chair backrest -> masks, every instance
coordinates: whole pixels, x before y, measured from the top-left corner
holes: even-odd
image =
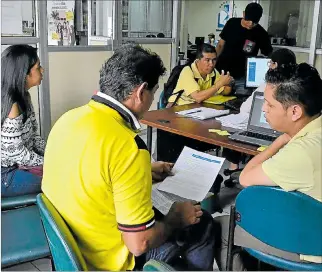
[[[299,192],[287,192],[278,187],[255,186],[251,186],[240,192],[236,200],[236,223],[249,233],[263,242],[269,245],[282,250],[295,253],[307,255],[322,256],[322,203],[306,195]]]
[[[45,195],[41,193],[37,197],[37,203],[39,208],[42,221],[49,244],[51,253],[53,258],[55,269],[58,271],[83,271],[87,270],[86,263],[71,232],[64,220],[49,200]]]
[[[164,90],[162,90],[160,96],[158,103],[158,109],[163,109],[167,106],[164,104]]]

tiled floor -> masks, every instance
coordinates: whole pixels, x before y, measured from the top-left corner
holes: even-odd
[[[44,258],[31,262],[29,262],[14,266],[7,268],[1,270],[3,271],[51,271],[51,260],[48,258]]]
[[[227,188],[223,186],[219,195],[220,202],[223,208],[223,213],[217,213],[213,214],[213,217],[227,215],[230,213],[230,207],[234,202],[235,199],[241,188],[238,185],[234,188]],[[46,258],[26,263],[1,270],[6,271],[51,271],[51,259]],[[153,132],[152,153],[154,152],[155,146],[156,132]],[[223,175],[223,169],[228,168],[228,163],[226,160],[220,173],[224,178],[228,178]],[[144,131],[141,136],[146,143],[146,134]],[[218,272],[218,268],[215,261],[214,263],[214,270]]]

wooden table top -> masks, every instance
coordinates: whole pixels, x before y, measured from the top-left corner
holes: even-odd
[[[210,104],[191,104],[187,105],[179,106],[160,110],[148,111],[140,122],[149,126],[176,134],[184,136],[204,142],[212,144],[251,155],[255,155],[259,153],[256,146],[237,142],[229,139],[228,136],[221,136],[216,133],[212,133],[207,130],[212,129],[221,129],[221,123],[215,119],[201,120],[180,116],[174,112],[191,109],[203,106],[218,109],[223,109],[223,106],[221,106]],[[164,120],[168,121],[170,122],[164,122]]]

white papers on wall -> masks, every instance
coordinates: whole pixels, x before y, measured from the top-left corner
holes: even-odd
[[[58,45],[62,46],[62,45],[66,46],[75,45],[74,17],[75,1],[47,1],[48,30],[48,45]]]
[[[14,1],[10,0],[12,1],[1,1],[1,31],[2,35],[20,35],[20,37],[23,33],[22,26],[23,17],[22,16],[22,1]]]

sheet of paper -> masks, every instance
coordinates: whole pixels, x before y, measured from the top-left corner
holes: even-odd
[[[212,108],[202,107],[197,107],[199,108],[195,108],[187,110],[176,112],[177,114],[182,115],[193,118],[203,120],[220,116],[224,115],[229,113],[229,110],[217,110]]]
[[[160,187],[161,182],[159,183],[153,184],[152,189],[152,197],[151,195],[153,206],[160,211],[164,215],[168,214],[169,211],[174,202],[178,202],[189,201],[189,200],[176,195],[158,190],[159,185]],[[205,199],[214,195],[213,193],[209,192],[208,192],[205,198]]]
[[[162,214],[166,215],[169,211],[171,207],[174,202],[167,198],[163,193],[158,190],[160,183],[159,183],[152,185],[152,202],[154,207],[159,210]]]
[[[226,127],[230,127],[238,129],[245,130],[247,127],[248,122],[249,114],[240,113],[238,114],[232,114],[225,116],[217,118],[217,120],[221,122],[222,126]]]
[[[1,4],[1,9],[2,7],[1,13],[2,17],[1,18],[1,30],[2,34],[13,35],[21,35],[23,34],[22,27],[22,1],[14,1],[10,0],[12,1],[2,1]]]
[[[174,194],[187,199],[198,201],[202,201],[206,196],[214,182],[225,159],[191,149],[185,146],[172,170],[175,176],[169,176],[162,182],[158,189],[162,191]]]

